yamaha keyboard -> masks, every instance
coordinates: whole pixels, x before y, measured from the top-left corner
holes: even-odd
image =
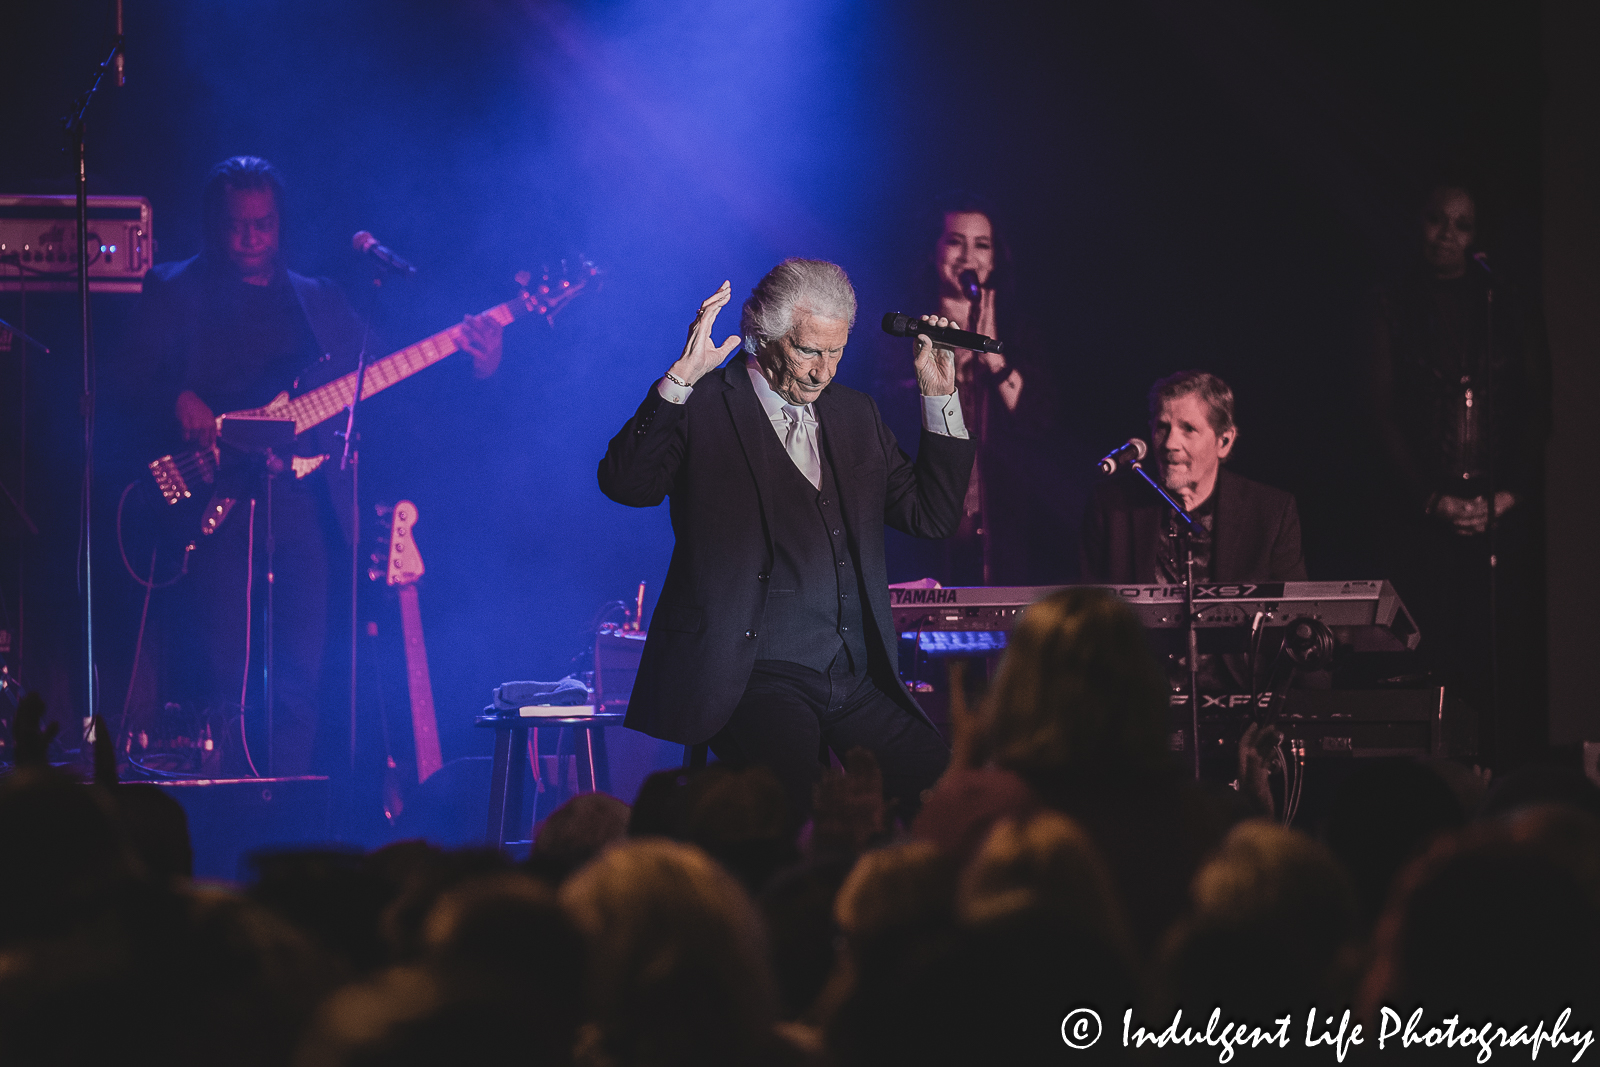
[[[1265,627],[1281,627],[1302,616],[1317,619],[1331,628],[1338,642],[1360,652],[1397,652],[1415,649],[1421,637],[1415,623],[1389,581],[1360,581],[1196,584],[1194,593],[1197,629],[1251,629],[1259,613]],[[1012,587],[889,588],[895,627],[904,639],[916,638],[925,653],[979,654],[1004,648],[1004,637],[1029,605],[1054,593],[1071,588],[1098,588],[1123,598],[1148,630],[1180,629],[1184,626],[1185,602],[1183,585],[1127,585]]]

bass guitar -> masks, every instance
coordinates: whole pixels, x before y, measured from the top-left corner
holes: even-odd
[[[219,446],[164,455],[146,464],[165,503],[172,508],[194,507],[203,497],[206,501],[192,523],[185,523],[191,537],[214,534],[239,498],[218,487],[218,473],[224,466],[224,448],[244,453],[287,453],[298,436],[347,410],[355,394],[357,373],[352,372],[293,398],[285,391],[263,407],[226,413],[217,418]],[[547,275],[536,288],[528,271],[515,275],[521,291],[518,298],[488,309],[485,313],[504,327],[529,314],[542,316],[553,326],[555,315],[600,277],[600,269],[585,261],[576,277],[552,281]],[[362,401],[442,360],[462,349],[462,326],[458,324],[368,364],[361,379]],[[288,467],[298,479],[312,473],[331,457],[325,455],[289,456]]]

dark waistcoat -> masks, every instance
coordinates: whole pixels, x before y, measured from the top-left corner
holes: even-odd
[[[768,590],[756,658],[797,663],[824,672],[842,649],[848,652],[850,666],[859,673],[868,668],[863,616],[863,594],[858,563],[849,547],[839,501],[839,486],[823,440],[818,440],[821,463],[821,489],[814,488],[785,451],[775,432],[764,436],[761,448],[762,483],[772,488],[769,501],[774,560],[767,581]],[[819,426],[819,437],[827,431]]]

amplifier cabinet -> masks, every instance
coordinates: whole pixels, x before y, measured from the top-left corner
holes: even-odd
[[[625,712],[635,682],[647,632],[613,631],[607,630],[596,634],[593,692],[596,712]]]
[[[331,836],[332,796],[328,777],[320,776],[249,779],[188,779],[151,782],[179,801],[187,815],[194,856],[194,875],[198,879],[241,880],[245,877],[244,864],[250,853],[258,849],[306,847],[327,842]]]
[[[71,292],[77,291],[77,209],[75,196],[0,196],[0,291]],[[153,218],[150,202],[142,197],[94,196],[88,197],[88,271],[91,292],[136,293],[142,291],[143,274],[154,264]]]

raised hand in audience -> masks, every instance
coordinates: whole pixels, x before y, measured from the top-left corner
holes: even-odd
[[[103,717],[96,713],[92,720],[94,736],[93,748],[94,762],[94,784],[105,786],[115,786],[118,782],[118,770],[114,739]]]
[[[1263,723],[1251,723],[1241,736],[1238,746],[1238,788],[1245,795],[1257,801],[1269,817],[1276,817],[1276,807],[1270,783],[1270,775],[1282,771],[1282,758],[1278,748],[1283,739],[1282,733],[1274,727]]]
[[[846,753],[843,772],[828,768],[814,790],[812,848],[817,854],[852,855],[861,851],[887,828],[888,815],[883,790],[883,779],[880,766],[870,751],[857,747]]]
[[[29,693],[19,702],[13,726],[15,761],[16,767],[47,767],[49,746],[59,732],[59,723],[51,723],[41,728],[46,712],[45,702],[37,693]]]
[[[949,694],[948,708],[951,752],[949,767],[951,771],[974,769],[986,762],[979,712],[971,707],[967,700],[965,683],[966,661],[958,657],[951,657],[947,663],[947,690]]]

